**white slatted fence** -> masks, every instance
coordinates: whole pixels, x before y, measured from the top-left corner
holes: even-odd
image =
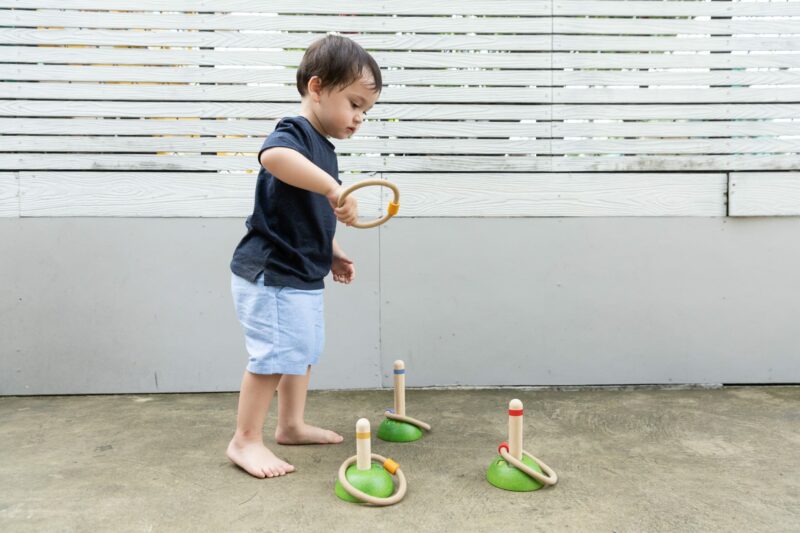
[[[356,0],[346,2],[225,0],[213,1],[165,0],[0,0],[0,165],[0,216],[245,216],[251,208],[257,149],[279,118],[299,110],[293,75],[306,46],[328,32],[342,32],[368,48],[382,66],[386,88],[358,137],[336,143],[346,183],[374,173],[397,182],[405,192],[401,217],[800,215],[797,195],[800,164],[800,1],[602,0],[486,1],[480,0],[386,3]],[[361,200],[366,213],[375,213],[383,202],[374,193]]]

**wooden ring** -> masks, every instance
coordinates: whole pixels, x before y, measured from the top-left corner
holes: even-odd
[[[370,495],[354,487],[349,481],[346,476],[347,467],[357,462],[357,454],[343,462],[338,471],[338,479],[344,489],[352,496],[364,502],[377,506],[387,506],[397,503],[403,499],[407,490],[407,481],[402,471],[398,465],[394,473],[398,480],[398,487],[396,491],[392,496],[385,498],[381,498]],[[382,464],[386,464],[390,460],[378,454],[372,453],[371,458],[377,460]]]
[[[376,179],[368,179],[354,184],[344,190],[341,194],[337,203],[337,207],[342,207],[345,199],[353,192],[364,187],[374,185],[387,187],[392,189],[394,195],[393,200],[389,205],[387,212],[382,218],[369,222],[362,223],[358,222],[351,224],[352,227],[365,229],[375,227],[384,223],[394,216],[399,209],[400,195],[398,187],[394,184],[386,180]]]
[[[522,454],[528,457],[534,461],[540,466],[544,473],[543,474],[534,470],[526,464],[510,455],[506,449],[499,449],[500,453],[505,461],[515,467],[544,485],[551,486],[556,484],[558,480],[556,473],[548,466],[543,462],[526,451],[522,450]]]
[[[394,420],[408,423],[418,427],[427,431],[431,431],[431,426],[424,422],[414,418],[402,415],[399,415],[393,412],[385,411],[385,416],[390,419]]]

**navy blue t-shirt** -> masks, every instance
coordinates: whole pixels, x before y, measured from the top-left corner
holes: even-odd
[[[260,273],[264,271],[264,285],[285,286],[306,290],[324,288],[323,278],[330,272],[332,260],[332,243],[336,227],[336,218],[326,196],[287,184],[275,177],[259,164],[260,170],[256,181],[254,211],[246,220],[247,233],[236,247],[230,267],[234,274],[254,282]],[[297,151],[330,175],[339,183],[337,160],[333,144],[313,127],[305,117],[297,116],[282,119],[264,142],[258,155],[270,147],[287,147]]]

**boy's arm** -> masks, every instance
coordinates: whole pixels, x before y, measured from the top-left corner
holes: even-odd
[[[334,209],[337,217],[340,221],[349,225],[357,221],[357,203],[352,195],[347,197],[344,204],[341,208],[337,208],[338,199],[343,188],[331,176],[294,149],[283,147],[273,147],[263,151],[259,159],[262,166],[274,176],[287,184],[324,195]]]
[[[333,240],[333,256],[336,257],[346,257],[346,255],[342,248],[339,246],[335,238]]]

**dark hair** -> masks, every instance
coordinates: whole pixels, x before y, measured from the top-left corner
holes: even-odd
[[[334,89],[347,86],[358,80],[366,68],[371,74],[374,82],[373,89],[376,93],[382,90],[382,81],[380,69],[373,57],[358,44],[346,37],[338,35],[329,35],[317,40],[311,44],[304,54],[296,74],[297,88],[302,97],[306,95],[308,82],[314,76],[318,76],[324,89]]]

